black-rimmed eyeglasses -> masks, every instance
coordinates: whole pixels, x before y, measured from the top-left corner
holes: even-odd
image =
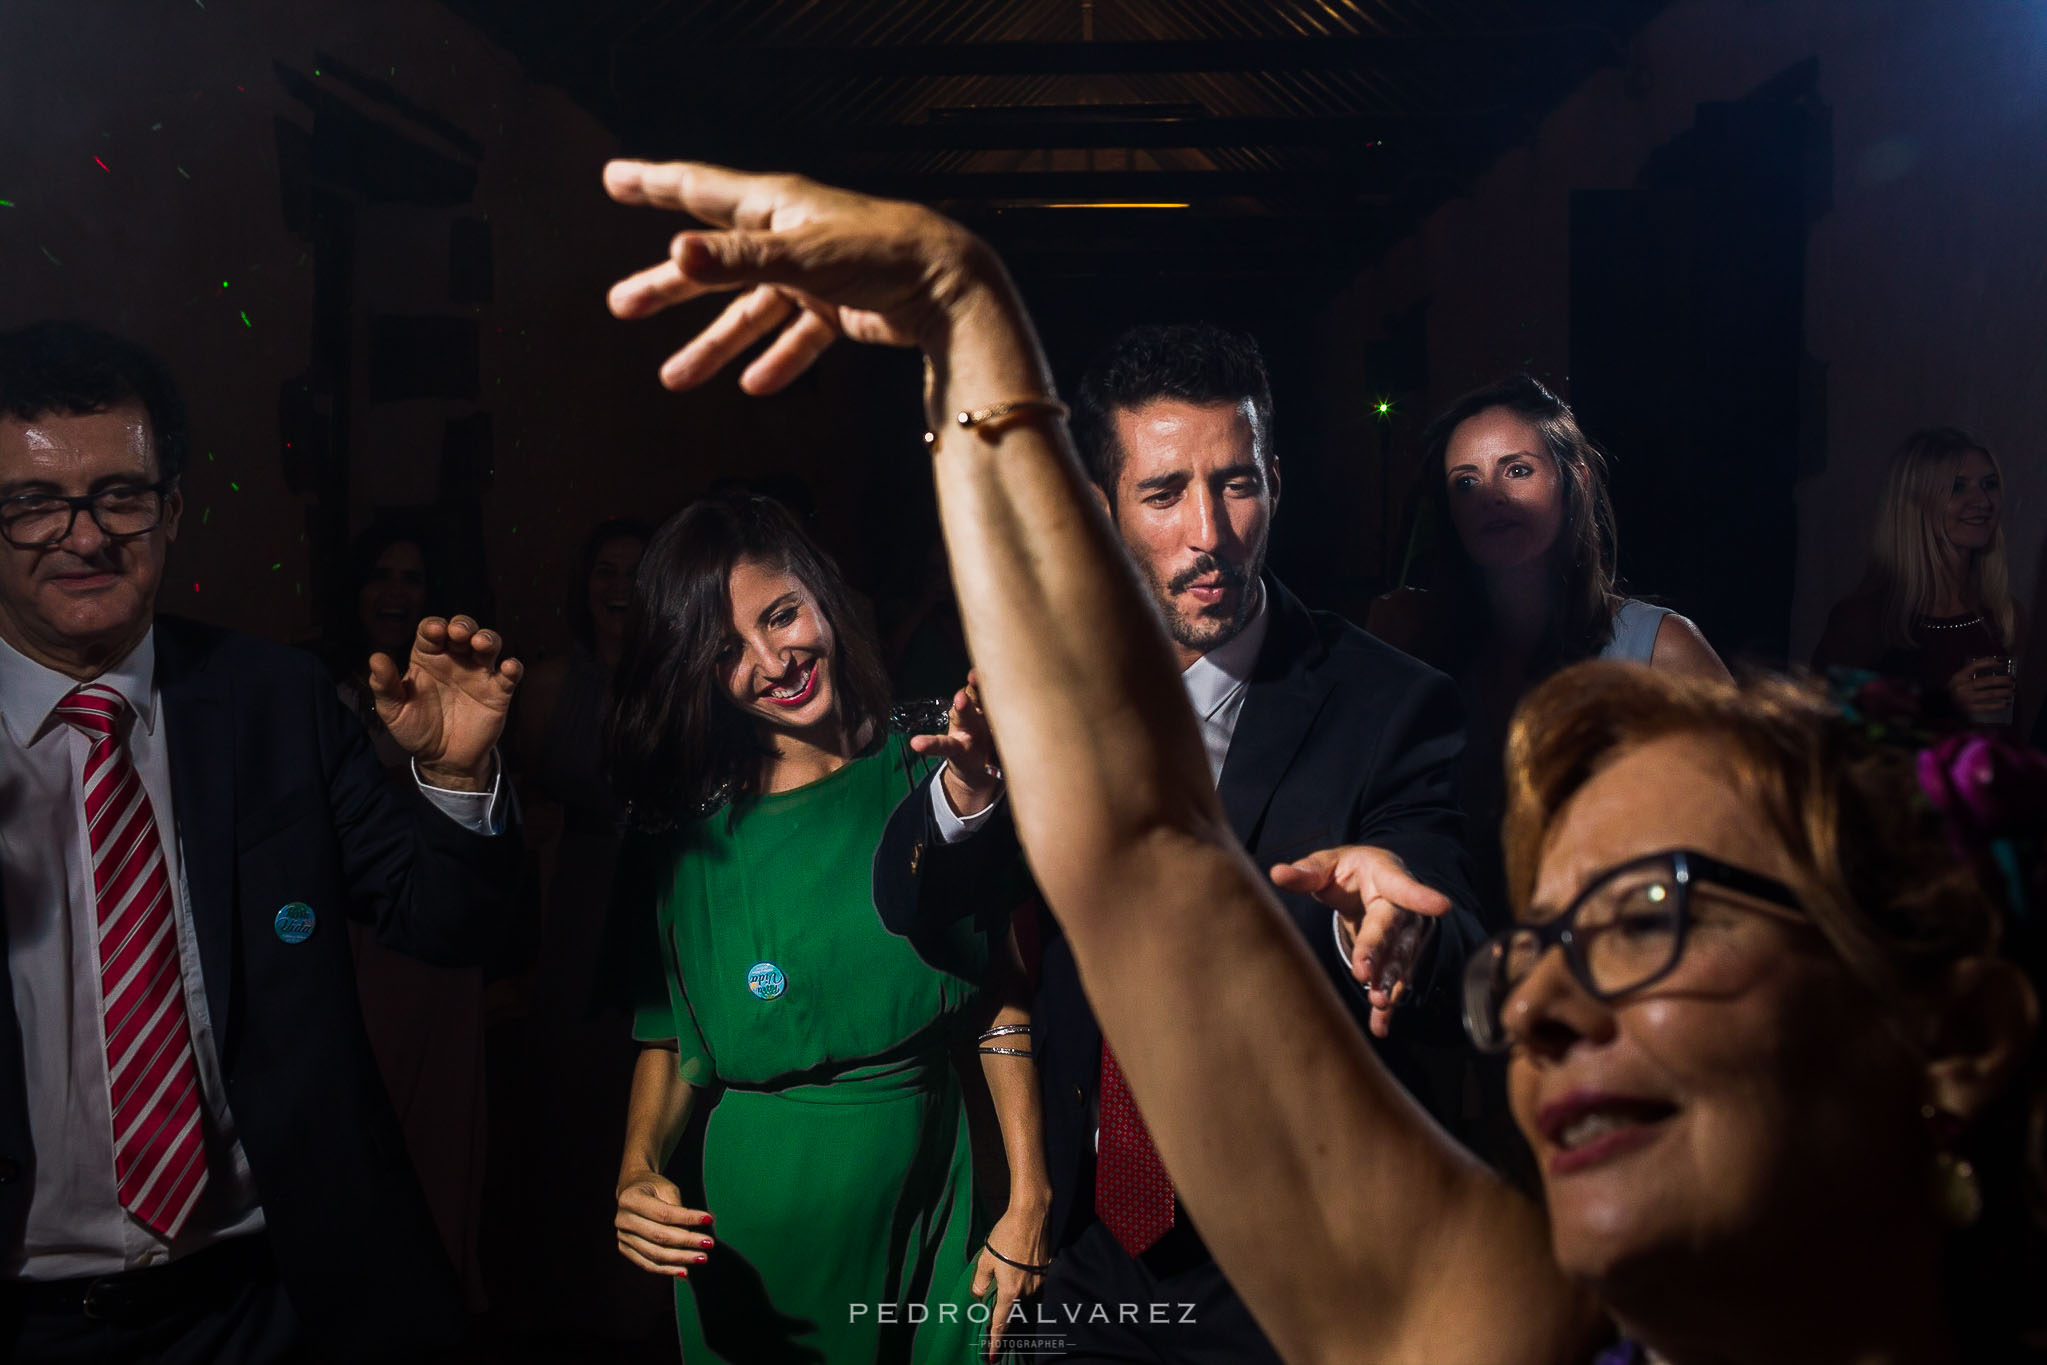
[[[37,493],[0,499],[0,538],[19,549],[41,549],[58,545],[70,536],[79,511],[87,511],[101,532],[110,539],[127,539],[147,533],[162,523],[173,478],[153,484],[111,486],[86,495],[72,496]]]
[[[1784,883],[1689,850],[1669,850],[1626,862],[1595,877],[1562,913],[1540,922],[1517,925],[1484,941],[1467,962],[1464,979],[1464,1022],[1472,1043],[1484,1052],[1503,1052],[1511,1043],[1500,1011],[1550,948],[1561,946],[1570,975],[1595,999],[1609,1001],[1662,980],[1680,963],[1691,924],[1691,887],[1706,882],[1755,900],[1800,911],[1799,898]]]

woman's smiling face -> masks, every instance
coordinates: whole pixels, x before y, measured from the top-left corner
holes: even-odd
[[[807,729],[835,715],[831,665],[837,638],[807,585],[786,570],[751,558],[735,563],[728,580],[728,633],[718,650],[718,675],[731,702],[759,725],[782,729]]]
[[[1566,1271],[1596,1283],[1643,1274],[1736,1274],[1790,1240],[1854,1235],[1881,1202],[1916,1195],[1925,1156],[1910,1149],[1923,1075],[1824,937],[1798,917],[1703,881],[1692,889],[1690,930],[1675,968],[1655,983],[1603,1003],[1581,988],[1553,947],[1502,1005],[1501,1016],[1514,1046],[1509,1085],[1514,1115],[1542,1167],[1555,1255]],[[1796,886],[1793,857],[1708,738],[1679,733],[1621,750],[1564,805],[1550,826],[1527,919],[1550,918],[1608,870],[1665,849],[1688,849]]]

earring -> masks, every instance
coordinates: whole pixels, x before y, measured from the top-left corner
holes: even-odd
[[[1960,1119],[1929,1104],[1922,1106],[1921,1113],[1936,1144],[1929,1180],[1932,1199],[1944,1222],[1957,1229],[1972,1226],[1982,1215],[1983,1201],[1980,1179],[1971,1162],[1952,1149],[1961,1129]]]

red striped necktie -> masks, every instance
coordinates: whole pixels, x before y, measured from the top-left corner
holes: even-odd
[[[1099,1092],[1099,1145],[1095,1186],[1095,1212],[1129,1255],[1136,1257],[1151,1248],[1174,1223],[1174,1190],[1113,1053],[1104,1041]]]
[[[206,1184],[198,1077],[186,1012],[170,880],[156,821],[139,773],[115,731],[128,702],[104,684],[76,688],[57,706],[56,715],[90,739],[81,788],[93,867],[101,993],[113,1124],[115,1169],[121,1206],[166,1241],[176,1237]]]

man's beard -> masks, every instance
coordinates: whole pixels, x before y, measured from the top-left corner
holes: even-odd
[[[1257,578],[1262,567],[1262,553],[1255,554],[1244,568],[1206,552],[1189,567],[1162,584],[1146,567],[1146,576],[1171,638],[1184,649],[1207,653],[1235,638],[1245,628],[1258,602]],[[1198,607],[1192,615],[1183,614],[1176,598],[1200,579],[1215,577],[1222,586],[1238,590],[1233,600],[1227,597],[1210,606]]]

